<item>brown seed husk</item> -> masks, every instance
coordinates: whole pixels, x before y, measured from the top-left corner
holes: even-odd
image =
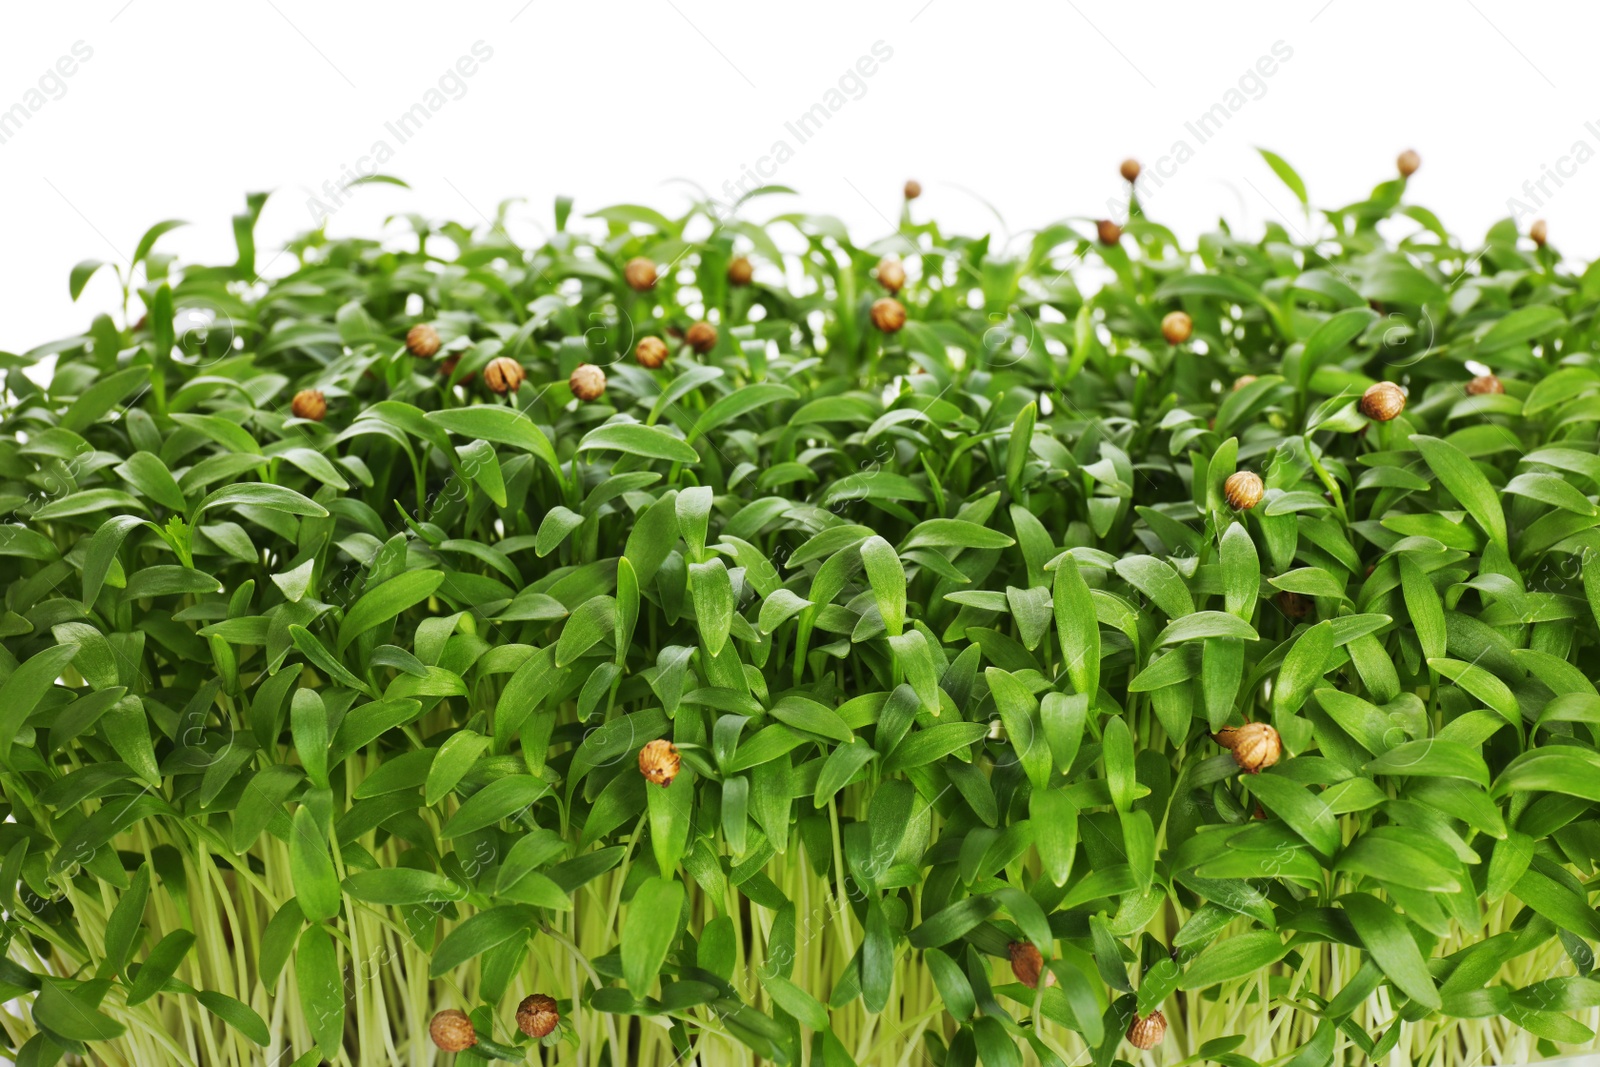
[[[1529,236],[1538,247],[1542,248],[1547,244],[1548,229],[1546,221],[1542,219],[1537,219],[1530,225]]]
[[[1252,509],[1258,505],[1264,493],[1264,485],[1261,478],[1255,473],[1247,471],[1237,471],[1226,479],[1224,486],[1224,493],[1226,501],[1231,508],[1242,511]]]
[[[497,357],[486,366],[483,373],[485,383],[493,392],[503,395],[515,392],[526,378],[526,372],[520,363],[508,357]]]
[[[406,336],[406,347],[413,356],[420,358],[431,358],[439,351],[442,342],[435,328],[431,324],[419,323],[409,329]]]
[[[606,386],[606,377],[602,369],[592,364],[584,363],[574,369],[569,378],[569,386],[572,392],[579,400],[587,402],[597,400],[604,394]]]
[[[1123,161],[1120,166],[1120,172],[1122,177],[1127,181],[1131,183],[1136,182],[1142,170],[1140,163],[1136,159],[1128,158]]]
[[[1178,345],[1188,340],[1192,334],[1192,318],[1183,311],[1173,311],[1164,316],[1161,323],[1161,331],[1165,340],[1172,345]]]
[[[1008,944],[1008,952],[1013,973],[1018,981],[1030,988],[1037,988],[1044,966],[1041,951],[1030,941],[1018,941]]]
[[[718,338],[717,328],[705,320],[694,322],[685,333],[685,340],[696,353],[705,354],[711,351],[716,345]]]
[[[1408,149],[1399,154],[1397,161],[1397,168],[1402,178],[1408,178],[1420,168],[1420,156],[1414,150]]]
[[[899,301],[888,297],[878,299],[871,305],[870,317],[873,324],[877,329],[885,333],[896,333],[903,327],[906,321],[906,309]]]
[[[1291,591],[1281,591],[1274,599],[1275,603],[1290,621],[1297,621],[1307,618],[1312,614],[1314,607],[1314,601],[1310,598]]]
[[[327,406],[325,396],[321,391],[314,389],[303,389],[296,393],[292,400],[291,409],[294,416],[303,419],[321,422],[326,414]]]
[[[471,1047],[477,1043],[477,1038],[471,1021],[465,1012],[458,1009],[447,1009],[439,1012],[432,1019],[429,1026],[430,1037],[439,1049],[449,1052],[459,1052]]]
[[[897,294],[905,284],[906,276],[903,266],[898,259],[891,258],[885,258],[879,261],[876,272],[879,283],[891,294]]]
[[[905,199],[909,201],[917,199],[922,193],[922,188],[919,182],[913,179],[905,182],[903,191]]]
[[[1097,224],[1097,233],[1100,243],[1107,246],[1119,244],[1122,234],[1121,227],[1113,221],[1108,219],[1102,219]]]
[[[1237,763],[1243,771],[1254,774],[1274,765],[1280,759],[1282,748],[1280,735],[1270,724],[1253,722],[1239,727],[1227,727],[1217,733],[1214,738],[1220,745],[1231,750]]]
[[[636,291],[645,291],[651,289],[656,285],[658,278],[656,264],[646,257],[635,257],[627,262],[624,269],[624,276],[628,285]]]
[[[648,336],[640,339],[635,348],[635,357],[639,364],[649,369],[657,369],[667,361],[669,354],[668,346],[660,337]]]
[[[554,1031],[560,1020],[557,1002],[546,994],[534,994],[527,997],[520,1003],[516,1013],[517,1026],[525,1034],[534,1038],[543,1038]]]
[[[728,281],[735,286],[747,286],[752,282],[754,269],[750,260],[746,257],[740,256],[730,262],[727,273]]]
[[[665,787],[670,786],[679,773],[681,766],[681,759],[677,749],[671,742],[664,739],[656,739],[643,746],[639,755],[639,766],[641,774],[650,782]]]
[[[1503,394],[1505,390],[1502,381],[1492,373],[1475,377],[1466,384],[1465,391],[1468,395],[1478,395]]]
[[[1361,413],[1374,421],[1387,422],[1399,416],[1406,406],[1406,397],[1404,391],[1394,382],[1382,381],[1373,384],[1363,393],[1358,406]]]
[[[1163,1014],[1157,1009],[1147,1016],[1136,1016],[1126,1035],[1129,1043],[1140,1049],[1148,1051],[1160,1044],[1164,1037],[1167,1028],[1167,1024]]]

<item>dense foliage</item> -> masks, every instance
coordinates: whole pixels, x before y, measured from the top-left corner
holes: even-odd
[[[3,361],[7,393],[0,414],[0,762],[3,1027],[23,1063],[422,1064],[444,1054],[544,1063],[1017,1064],[1505,1064],[1595,1040],[1600,706],[1600,377],[1593,312],[1600,281],[1502,222],[1477,247],[1460,243],[1394,179],[1363,201],[1242,239],[1221,228],[1189,250],[1137,208],[1123,226],[1075,218],[1011,241],[946,235],[908,200],[896,233],[860,246],[836,219],[799,213],[748,221],[774,189],[726,214],[706,200],[678,219],[626,205],[573,220],[565,200],[543,245],[519,248],[503,229],[400,219],[390,240],[300,238],[263,280],[252,233],[264,196],[235,220],[236,263],[181,267],[155,250],[163,223],[118,270],[128,300],[82,334]],[[1300,178],[1266,158],[1303,203]]]

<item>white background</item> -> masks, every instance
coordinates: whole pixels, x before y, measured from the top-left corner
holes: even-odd
[[[171,216],[192,221],[159,245],[188,259],[232,261],[231,217],[249,190],[276,190],[261,222],[259,267],[281,274],[291,257],[271,262],[283,240],[313,224],[307,200],[352,173],[380,139],[395,151],[383,168],[414,187],[359,186],[329,220],[330,234],[381,233],[385,217],[401,210],[478,223],[505,197],[527,198],[511,215],[534,240],[560,192],[577,197],[577,213],[624,201],[682,211],[687,178],[718,194],[783,139],[795,153],[772,177],[803,195],[755,202],[745,213],[756,220],[796,208],[839,215],[864,239],[887,232],[907,176],[927,189],[917,208],[966,233],[999,228],[991,203],[1011,234],[1067,216],[1104,216],[1124,155],[1154,161],[1183,139],[1195,152],[1145,205],[1188,239],[1226,217],[1247,232],[1274,216],[1314,231],[1253,148],[1275,149],[1304,175],[1314,204],[1348,204],[1391,175],[1397,151],[1415,146],[1424,160],[1411,194],[1472,240],[1509,211],[1507,201],[1584,143],[1600,150],[1600,96],[1594,56],[1600,13],[1593,4],[1471,0],[1281,0],[1216,4],[1074,0],[1055,3],[813,0],[803,5],[693,0],[330,3],[326,0],[89,0],[77,4],[9,4],[0,109],[45,101],[0,148],[0,350],[18,352],[78,331],[117,300],[108,271],[73,305],[67,273],[79,259],[126,260],[148,224]],[[1568,163],[1538,210],[1567,254],[1590,259],[1600,235],[1600,162]],[[1204,145],[1184,126],[1224,98],[1278,41],[1293,52]],[[384,127],[426,96],[479,41],[493,52],[406,144]],[[877,42],[893,54],[850,90],[822,130],[802,145],[784,125],[821,101]],[[79,41],[94,53],[71,76],[29,95]]]

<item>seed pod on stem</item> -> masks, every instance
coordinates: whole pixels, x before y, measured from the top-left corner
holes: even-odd
[[[291,402],[292,413],[295,417],[312,421],[322,421],[326,414],[327,406],[324,394],[318,389],[303,389],[296,393]]]
[[[527,997],[520,1003],[516,1013],[517,1025],[524,1034],[536,1038],[542,1038],[554,1031],[560,1020],[557,1002],[546,994],[534,994]]]
[[[1406,396],[1401,387],[1392,382],[1380,381],[1367,388],[1360,399],[1358,406],[1361,413],[1374,421],[1385,422],[1391,421],[1402,413],[1406,405]]]
[[[603,396],[606,386],[606,377],[602,369],[592,364],[582,363],[574,369],[569,378],[569,386],[572,392],[579,400],[587,402],[596,400]]]
[[[644,291],[652,289],[656,284],[658,279],[657,268],[653,261],[646,257],[635,257],[627,262],[624,268],[624,276],[628,285],[636,291]]]
[[[1539,248],[1545,247],[1547,241],[1548,229],[1546,221],[1542,219],[1537,219],[1530,225],[1529,236]]]
[[[439,1012],[432,1018],[429,1027],[429,1034],[435,1045],[443,1051],[452,1052],[460,1052],[477,1044],[477,1037],[471,1021],[465,1012],[458,1009],[447,1009]]]
[[[1417,152],[1411,149],[1406,149],[1397,158],[1397,168],[1403,180],[1408,178],[1417,171],[1420,166],[1420,157]]]
[[[905,182],[903,191],[905,200],[910,201],[919,198],[922,194],[922,188],[919,181],[912,179]]]
[[[1123,178],[1130,183],[1136,182],[1141,173],[1142,169],[1140,164],[1136,159],[1128,158],[1123,161],[1120,166],[1120,173]]]
[[[406,336],[406,348],[414,356],[420,358],[431,358],[439,351],[442,341],[435,328],[428,323],[419,323],[409,329]]]
[[[650,782],[665,787],[670,786],[679,773],[681,766],[681,758],[675,745],[664,739],[656,739],[643,746],[639,755],[639,766],[641,774]]]
[[[752,282],[754,268],[750,260],[746,257],[741,256],[735,258],[730,262],[727,272],[728,281],[735,286],[747,286]]]
[[[1239,511],[1251,510],[1259,504],[1263,496],[1264,488],[1262,480],[1257,474],[1247,471],[1237,471],[1226,479],[1224,486],[1224,496],[1229,507]]]
[[[1030,988],[1037,988],[1042,974],[1046,976],[1046,985],[1054,984],[1054,975],[1045,972],[1041,951],[1030,941],[1016,941],[1008,944],[1008,953],[1013,973],[1018,981]]]
[[[898,259],[891,258],[883,258],[876,267],[877,281],[891,294],[897,294],[905,284],[906,276],[903,266]]]
[[[655,336],[647,336],[640,339],[635,348],[635,357],[640,365],[649,369],[657,369],[667,361],[669,353],[666,343],[660,338]]]
[[[1475,377],[1469,381],[1465,387],[1465,392],[1469,395],[1478,395],[1501,394],[1505,392],[1504,386],[1500,379],[1491,373]]]
[[[1231,750],[1238,765],[1248,773],[1256,774],[1273,765],[1280,759],[1282,749],[1280,736],[1274,727],[1266,723],[1252,722],[1236,728],[1226,727],[1214,736],[1217,743]]]
[[[1151,1050],[1161,1043],[1165,1035],[1167,1024],[1163,1014],[1158,1009],[1147,1016],[1136,1016],[1126,1035],[1130,1044],[1142,1050]]]
[[[701,354],[709,353],[717,344],[718,334],[717,328],[705,320],[695,322],[689,327],[684,336],[685,340],[696,353]]]
[[[1120,241],[1122,233],[1121,227],[1113,221],[1108,219],[1102,219],[1097,224],[1097,233],[1099,242],[1106,246],[1117,245]]]
[[[886,297],[873,302],[870,311],[870,317],[873,324],[877,329],[885,333],[896,333],[904,326],[907,316],[905,307],[898,301],[892,298]]]
[[[1161,321],[1161,331],[1165,340],[1172,345],[1182,344],[1189,339],[1192,334],[1192,318],[1182,310],[1169,312]]]
[[[486,366],[483,373],[485,384],[495,393],[505,395],[516,391],[526,378],[526,372],[520,363],[508,357],[497,357]]]

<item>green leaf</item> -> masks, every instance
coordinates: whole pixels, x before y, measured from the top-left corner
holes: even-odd
[[[983,895],[963,899],[942,909],[911,930],[908,936],[912,947],[922,949],[935,948],[949,943],[971,931],[988,918],[999,906],[998,901]]]
[[[105,265],[104,261],[90,259],[81,261],[72,268],[69,279],[69,290],[72,301],[76,302],[89,281],[99,268]]]
[[[10,764],[12,747],[18,732],[62,672],[79,652],[77,644],[56,645],[36,653],[13,671],[0,687],[0,762]]]
[[[333,939],[326,926],[312,925],[301,934],[295,956],[295,973],[302,1015],[318,1047],[326,1058],[333,1059],[339,1057],[344,1029],[345,1001],[344,986]]]
[[[351,873],[343,882],[344,891],[353,898],[372,904],[388,905],[436,904],[440,902],[460,900],[466,896],[466,891],[448,878],[430,871],[405,867],[393,868],[382,868]]]
[[[1257,974],[1282,958],[1287,950],[1278,934],[1268,931],[1251,931],[1214,942],[1206,948],[1187,965],[1177,987],[1184,990],[1204,989],[1222,982]]]
[[[439,832],[441,839],[451,839],[494,825],[532,807],[535,802],[550,792],[550,784],[530,775],[514,774],[493,781],[468,798],[446,822]]]
[[[131,264],[136,266],[145,260],[152,251],[157,240],[166,233],[189,224],[186,220],[170,219],[158,223],[150,227],[141,238],[136,248]]]
[[[1328,660],[1334,648],[1332,621],[1324,620],[1301,633],[1284,656],[1272,694],[1272,709],[1275,722],[1298,711],[1322,677]],[[1284,728],[1281,724],[1277,727],[1282,733]],[[1291,745],[1291,750],[1300,747]]]
[[[214,508],[248,506],[299,516],[326,517],[329,513],[325,508],[295,491],[281,486],[263,483],[242,483],[221,488],[207,496],[195,510],[195,519]]]
[[[198,1000],[208,1011],[222,1019],[258,1046],[265,1047],[271,1043],[271,1035],[266,1023],[255,1011],[241,1001],[213,991],[202,991],[196,994]]]
[[[713,429],[741,416],[776,402],[798,398],[799,394],[791,387],[776,383],[766,382],[747,385],[720,398],[706,409],[695,422],[687,436],[691,442]]]
[[[1090,592],[1072,556],[1068,553],[1058,562],[1054,577],[1053,604],[1056,627],[1066,671],[1076,692],[1087,696],[1091,704],[1096,701],[1099,687],[1101,647],[1098,619]]]
[[[196,934],[187,930],[176,930],[162,938],[139,969],[128,989],[126,1002],[129,1007],[136,1006],[158,993],[173,975],[196,940]]]
[[[445,572],[434,570],[416,570],[403,573],[380,584],[364,593],[346,614],[340,625],[337,646],[341,652],[358,636],[431,597],[445,580]]]
[[[296,898],[305,917],[313,923],[336,917],[340,909],[341,899],[340,886],[334,870],[326,839],[310,809],[303,806],[296,810],[290,840],[290,868]]]
[[[1377,313],[1365,307],[1343,309],[1323,321],[1308,337],[1300,357],[1298,383],[1301,389],[1307,389],[1318,367],[1336,357],[1378,319]]]
[[[1399,570],[1405,603],[1424,656],[1430,661],[1444,657],[1447,645],[1446,624],[1442,600],[1432,582],[1408,555],[1400,555]]]
[[[1232,614],[1214,611],[1199,611],[1176,620],[1167,626],[1156,638],[1154,647],[1215,638],[1235,638],[1253,641],[1259,639],[1255,629],[1247,622]]]
[[[1350,894],[1340,898],[1340,904],[1353,925],[1367,952],[1399,990],[1419,1004],[1436,1011],[1442,1007],[1439,993],[1428,970],[1420,950],[1405,921],[1380,899],[1364,894]]]
[[[449,932],[433,952],[429,973],[431,978],[438,978],[485,952],[519,937],[526,938],[537,919],[535,908],[521,904],[508,904],[477,913]]]
[[[942,723],[910,733],[893,749],[885,760],[883,771],[888,774],[924,766],[972,744],[989,734],[988,723],[951,722]]]
[[[126,1031],[126,1027],[98,1010],[99,999],[87,996],[82,988],[75,989],[62,979],[45,978],[32,1007],[33,1020],[42,1028],[71,1041],[106,1041],[119,1037]]]
[[[1542,747],[1523,753],[1512,760],[1494,781],[1493,794],[1499,796],[1537,791],[1557,793],[1600,802],[1600,755],[1590,749],[1569,745]],[[1479,781],[1487,785],[1487,769],[1482,769]],[[1477,765],[1482,766],[1481,756]]]
[[[593,429],[579,441],[578,451],[603,450],[618,451],[626,454],[681,463],[697,463],[700,459],[699,453],[689,444],[658,427],[637,423],[613,423]]]
[[[129,886],[122,894],[107,920],[104,932],[105,953],[96,976],[102,978],[118,977],[124,973],[128,961],[145,934],[144,913],[149,894],[151,878],[150,865],[147,861],[141,864]]]
[[[291,706],[291,729],[296,751],[308,777],[315,786],[325,789],[328,785],[329,719],[327,709],[320,694],[312,689],[296,689]]]
[[[757,971],[761,984],[776,1005],[793,1016],[805,1026],[815,1031],[828,1031],[830,1026],[828,1013],[823,1004],[797,985],[776,974],[768,974]]]
[[[1015,544],[1015,540],[1004,533],[979,524],[958,519],[934,518],[923,521],[913,528],[898,548],[901,553],[917,548],[948,548],[1003,549]]]
[[[682,882],[655,876],[641,883],[628,906],[621,933],[621,962],[624,980],[635,996],[646,996],[653,986],[672,943],[677,937],[685,893]]]
[[[1467,779],[1488,787],[1489,775],[1481,754],[1464,744],[1442,739],[1426,739],[1404,742],[1394,746],[1365,765],[1364,769],[1367,774],[1456,778]]]
[[[774,718],[796,729],[816,734],[843,743],[849,743],[855,736],[837,710],[798,693],[790,693],[771,706],[770,713]]]
[[[428,422],[447,431],[464,437],[508,445],[527,451],[543,461],[559,480],[563,478],[560,461],[548,437],[524,414],[511,408],[476,405],[462,408],[428,411],[425,416]]]
[[[1468,663],[1451,659],[1430,659],[1428,665],[1444,677],[1448,678],[1514,725],[1521,725],[1521,712],[1516,698],[1503,681],[1475,663]]]
[[[713,657],[720,655],[729,637],[735,612],[732,584],[727,568],[721,559],[714,559],[706,562],[691,564],[689,568],[690,591],[694,602],[696,620],[705,652]]]
[[[906,618],[906,577],[898,553],[883,537],[873,536],[861,544],[860,552],[879,611],[890,636],[898,636],[903,632]]]
[[[1258,147],[1257,150],[1273,171],[1304,207],[1308,204],[1307,190],[1300,176],[1282,157],[1266,149]]]
[[[1567,319],[1558,308],[1547,305],[1533,305],[1513,310],[1495,322],[1478,341],[1475,354],[1480,357],[1493,354],[1527,342],[1567,326]]]
[[[1411,440],[1443,487],[1468,513],[1502,550],[1507,550],[1507,530],[1505,516],[1497,494],[1483,473],[1466,453],[1450,442],[1420,434],[1412,434]]]

